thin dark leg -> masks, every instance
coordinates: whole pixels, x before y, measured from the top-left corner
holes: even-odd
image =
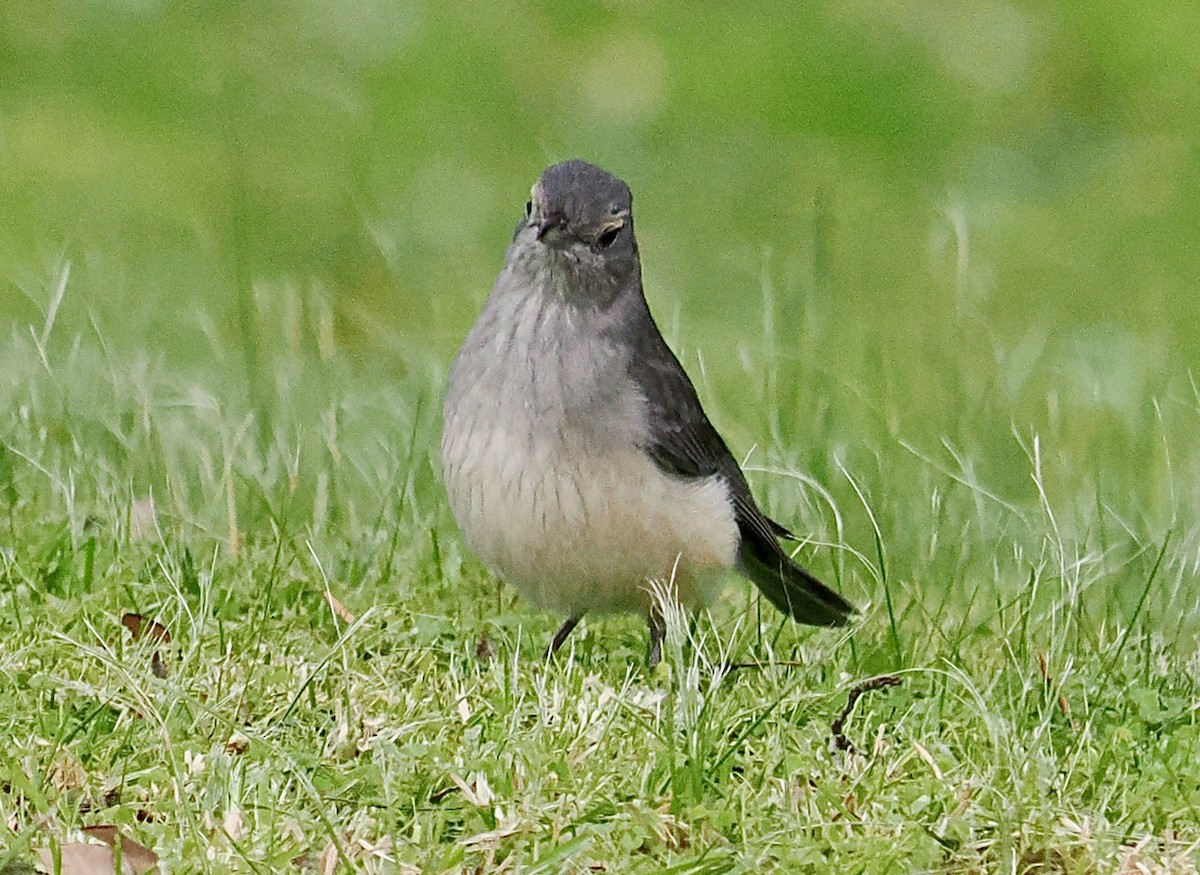
[[[546,653],[546,657],[548,658],[557,652],[580,621],[581,617],[577,616],[573,616],[568,618],[561,626],[555,634],[549,647]]]
[[[648,615],[649,637],[649,645],[648,664],[651,669],[661,661],[662,653],[662,647],[665,636],[665,623],[659,612],[652,608]]]

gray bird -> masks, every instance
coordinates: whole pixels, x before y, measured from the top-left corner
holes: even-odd
[[[587,612],[639,611],[649,619],[651,666],[660,661],[664,627],[647,582],[668,580],[680,604],[694,610],[716,599],[728,568],[737,568],[778,608],[801,623],[824,626],[845,625],[856,608],[793,561],[777,540],[795,536],[761,512],[734,457],[703,411],[694,386],[658,330],[644,296],[628,185],[608,172],[577,159],[548,167],[534,186],[490,296],[453,363],[443,412],[442,465],[450,505],[469,545],[487,565],[534,603],[567,616],[548,650],[553,654]]]

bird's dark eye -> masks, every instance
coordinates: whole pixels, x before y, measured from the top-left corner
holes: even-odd
[[[532,200],[526,202],[525,209],[525,217],[528,218],[531,216],[532,210]]]
[[[609,248],[615,241],[620,231],[623,226],[616,226],[605,231],[598,237],[597,242],[600,248]]]

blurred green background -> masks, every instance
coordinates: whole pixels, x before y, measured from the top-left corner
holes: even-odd
[[[852,423],[838,432],[836,416],[879,415],[892,434],[936,441],[987,410],[998,430],[1053,428],[1065,405],[1080,415],[1144,422],[1147,401],[1175,378],[1183,388],[1197,363],[1200,200],[1200,8],[1194,4],[1084,3],[538,4],[319,2],[205,3],[8,0],[0,11],[0,318],[37,331],[70,264],[53,338],[101,341],[108,355],[220,380],[222,338],[245,348],[244,372],[224,389],[253,388],[264,355],[309,341],[374,382],[421,362],[440,373],[490,287],[529,187],[547,163],[577,155],[601,164],[632,183],[651,305],[708,398],[739,403],[739,383],[764,351],[818,374],[831,414],[810,397],[770,395],[802,439],[809,417],[836,417],[828,432],[853,442]],[[749,448],[772,413],[723,417],[736,446]],[[1027,461],[994,475],[1028,487]],[[996,457],[1019,455],[1008,433]]]

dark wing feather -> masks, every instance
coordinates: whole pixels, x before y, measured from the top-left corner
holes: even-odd
[[[620,323],[630,328],[627,338],[634,352],[629,364],[630,377],[636,382],[646,402],[651,434],[647,451],[662,470],[685,479],[706,478],[718,473],[726,482],[734,504],[735,517],[741,537],[739,555],[741,569],[776,606],[800,622],[818,625],[843,625],[856,608],[791,560],[776,539],[794,537],[787,529],[769,518],[758,508],[742,471],[725,443],[704,412],[692,382],[660,334],[639,288],[635,297],[622,302],[642,312],[629,314]]]

